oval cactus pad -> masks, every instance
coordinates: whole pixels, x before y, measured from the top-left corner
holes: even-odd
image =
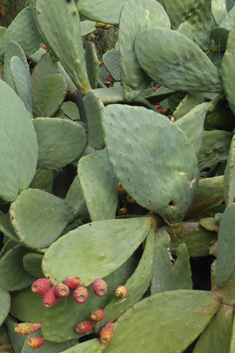
[[[169,222],[178,222],[182,220],[187,210],[193,201],[197,190],[198,180],[198,172],[196,155],[185,133],[174,124],[171,123],[168,118],[156,113],[141,107],[132,107],[125,105],[120,105],[116,104],[105,108],[103,114],[103,125],[107,150],[114,172],[126,191],[135,199],[137,203],[146,208],[161,215]]]
[[[0,197],[6,201],[14,201],[16,198],[18,193],[29,186],[36,171],[37,160],[38,156],[38,149],[36,136],[30,115],[22,101],[10,86],[9,86],[2,80],[0,80],[0,102],[1,106],[0,113],[0,148],[1,152],[0,157],[0,163],[1,167],[0,174]]]
[[[51,278],[53,284],[61,283],[67,276],[78,275],[81,279],[81,284],[87,286],[91,284],[96,278],[102,278],[108,275],[123,264],[127,260],[143,241],[149,232],[151,225],[150,219],[146,217],[137,218],[114,220],[96,221],[82,226],[68,233],[56,241],[46,252],[44,256],[42,266],[44,275]]]
[[[213,64],[206,54],[194,43],[184,35],[172,30],[163,28],[148,28],[141,31],[136,38],[135,49],[138,60],[140,64],[147,74],[154,80],[162,85],[174,90],[178,90],[196,92],[204,92],[208,91],[215,92],[219,92],[223,91],[222,82],[219,71]]]

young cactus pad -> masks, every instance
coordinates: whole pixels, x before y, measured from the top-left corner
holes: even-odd
[[[194,150],[190,144],[187,137],[183,131],[169,121],[169,119],[161,115],[141,107],[132,107],[125,105],[114,104],[105,108],[103,112],[103,126],[105,137],[105,141],[109,158],[113,168],[114,172],[126,191],[135,199],[138,204],[164,217],[168,222],[172,223],[181,221],[194,199],[197,190],[198,182],[198,176],[197,159]]]

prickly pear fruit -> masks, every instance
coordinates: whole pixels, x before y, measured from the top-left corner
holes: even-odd
[[[118,184],[118,191],[121,193],[126,194],[127,193],[125,189],[123,188],[121,183],[119,181]]]
[[[84,334],[90,332],[92,330],[93,330],[95,323],[92,321],[84,321],[82,322],[76,326],[76,332],[80,334]]]
[[[40,295],[44,295],[50,288],[51,284],[51,280],[44,278],[40,278],[34,282],[33,283],[31,286],[33,293]]]
[[[80,277],[74,276],[70,276],[68,277],[63,281],[65,285],[66,284],[69,288],[73,289],[79,286],[80,284]]]
[[[104,296],[107,292],[107,286],[106,282],[102,279],[101,278],[97,278],[93,283],[92,287],[94,294],[95,294],[100,297]]]
[[[100,309],[96,309],[91,313],[90,317],[93,321],[98,322],[102,320],[103,320],[104,316],[105,318],[105,314],[104,310]]]
[[[40,329],[41,325],[40,323],[30,323],[24,322],[26,323],[21,323],[16,325],[15,328],[15,332],[21,335],[28,335]]]
[[[127,210],[128,212],[127,208],[120,208],[118,212],[118,214],[123,215],[127,214]]]
[[[127,195],[127,201],[130,203],[134,203],[132,204],[136,203],[136,202],[133,197],[128,194]]]
[[[45,294],[43,298],[43,303],[44,307],[48,308],[52,307],[57,303],[58,299],[55,295],[54,290],[55,286],[54,286],[46,293]]]
[[[78,303],[81,304],[85,303],[88,298],[89,293],[88,292],[87,288],[85,286],[79,285],[78,287],[74,289],[73,296],[74,300]]]
[[[100,341],[105,344],[110,343],[112,339],[114,334],[114,327],[113,329],[114,324],[115,323],[111,322],[107,324],[101,329],[100,334]]]
[[[60,283],[58,284],[54,287],[54,293],[57,298],[66,298],[69,294],[70,293],[69,288],[66,284]]]
[[[45,339],[42,337],[35,337],[28,339],[27,344],[28,342],[28,345],[32,348],[39,348],[45,343]]]
[[[125,298],[128,292],[127,288],[124,286],[118,286],[115,291],[115,296],[119,299],[121,299]]]

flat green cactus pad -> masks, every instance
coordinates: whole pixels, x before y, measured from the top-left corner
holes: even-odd
[[[12,77],[13,87],[15,91],[21,99],[23,102],[26,108],[29,112],[32,117],[32,111],[32,84],[31,84],[29,68],[27,67],[26,69],[24,62],[17,56],[13,56],[10,61],[10,68]]]
[[[219,26],[223,20],[224,20],[227,14],[226,2],[228,2],[225,0],[212,0],[211,3],[212,15],[216,25]]]
[[[14,229],[10,221],[10,220],[9,216],[4,213],[0,211],[0,231],[5,235],[12,240],[16,242],[19,242],[19,238],[18,238]]]
[[[102,278],[108,275],[123,264],[131,255],[143,241],[149,232],[151,225],[151,221],[146,217],[138,218],[115,220],[98,221],[86,224],[66,234],[51,245],[44,255],[43,264],[43,271],[45,276],[50,276],[53,283],[56,284],[61,282],[68,276],[75,275],[81,277],[81,283],[88,287],[97,278]]]
[[[38,155],[38,149],[36,136],[30,115],[22,101],[18,96],[4,81],[0,80],[0,100],[1,104],[0,119],[0,147],[1,151],[0,162],[1,166],[0,177],[0,197],[6,201],[14,201],[16,198],[18,193],[28,187],[32,180],[36,170],[37,159]]]
[[[198,105],[199,105],[204,102],[204,97],[203,93],[187,93],[184,98],[180,103],[176,109],[173,114],[174,119],[178,120],[179,119],[188,113],[195,107]]]
[[[152,271],[153,273],[151,285],[151,294],[160,293],[158,292],[167,291],[181,289],[192,289],[191,271],[188,252],[186,244],[182,243],[176,250],[177,255],[177,259],[173,264],[172,261],[173,259],[169,250],[170,246],[170,236],[165,230],[160,228],[155,234],[154,245],[153,269]]]
[[[44,254],[31,252],[32,253],[27,253],[23,258],[23,265],[27,272],[33,276],[39,278],[43,278],[43,276],[44,276],[42,271],[41,266],[43,255]]]
[[[106,150],[97,151],[86,156],[81,159],[78,164],[78,173],[81,185],[86,202],[87,207],[90,215],[91,221],[95,221],[115,218],[117,208],[118,198],[118,190],[117,186],[118,182],[116,177],[113,171],[110,163],[108,158]]]
[[[224,177],[223,175],[217,176],[209,178],[203,178],[199,180],[199,185],[197,193],[194,201],[189,209],[188,213],[186,215],[185,219],[191,219],[196,217],[201,216],[210,211],[224,202],[224,198],[223,183]]]
[[[31,275],[24,269],[23,264],[23,258],[30,250],[25,247],[21,245],[17,245],[8,251],[0,260],[0,286],[5,289],[9,291],[17,291],[21,289],[25,288],[32,284],[37,278]]]
[[[86,42],[85,54],[85,58],[86,64],[88,71],[88,76],[91,88],[95,89],[96,87],[97,89],[97,84],[99,72],[99,61],[95,45],[93,42],[89,41]]]
[[[42,111],[44,116],[53,116],[62,104],[65,98],[67,85],[65,80],[63,76],[59,74],[50,74],[41,79],[34,87],[34,93],[36,101]]]
[[[93,90],[90,90],[83,99],[86,112],[89,129],[88,130],[88,145],[92,147],[97,150],[103,149],[105,144],[104,143],[104,138],[102,128],[101,118],[103,109],[104,109],[104,105],[98,94]]]
[[[130,101],[135,98],[148,86],[151,81],[138,62],[135,50],[135,39],[139,32],[144,29],[150,27],[159,27],[170,28],[170,21],[163,7],[155,0],[128,0],[123,7],[121,13],[119,35],[118,40],[121,58],[122,72],[121,80],[124,90],[125,100]]]
[[[203,135],[204,127],[204,123],[205,117],[207,113],[210,108],[210,103],[201,103],[189,111],[186,115],[182,117],[174,123],[179,127],[179,128],[185,132],[196,153],[198,152],[201,146]]]
[[[132,274],[136,265],[136,261],[133,255],[126,262],[115,271],[105,278],[108,287],[108,291],[106,295],[102,297],[99,297],[95,295],[92,289],[92,285],[88,286],[89,295],[87,301],[82,305],[77,303],[73,298],[72,289],[70,295],[64,301],[63,299],[59,300],[55,306],[45,311],[42,322],[42,329],[44,337],[49,340],[56,342],[62,342],[71,339],[77,338],[83,336],[74,331],[77,324],[85,320],[90,320],[90,315],[93,310],[99,308],[103,309],[110,301],[114,296],[115,290],[118,285],[123,284]],[[65,321],[67,325],[64,325]]]
[[[38,189],[27,189],[18,196],[16,202],[12,203],[10,209],[10,218],[13,226],[21,242],[22,242],[28,247],[34,249],[40,249],[48,246],[57,239],[67,224],[67,210],[64,204],[64,201],[54,195]]]
[[[213,318],[200,337],[192,353],[200,353],[204,351],[207,352],[219,353],[224,352],[232,352],[228,349],[230,348],[230,342],[232,337],[233,317],[234,316],[233,311],[233,306],[221,305],[221,306]]]
[[[135,199],[138,204],[164,217],[169,222],[177,222],[182,220],[187,210],[193,201],[196,193],[198,182],[198,174],[196,157],[195,153],[184,132],[175,125],[170,122],[168,118],[144,108],[118,104],[107,106],[103,112],[103,126],[105,137],[105,141],[108,153],[114,172],[126,191]],[[161,159],[157,158],[161,155]]]
[[[37,12],[36,13],[37,18],[40,28],[52,49],[71,78],[78,89],[80,91],[84,94],[90,89],[90,86],[87,74],[86,65],[84,57],[81,33],[79,14],[74,1],[54,0],[50,0],[50,2],[43,0],[38,0],[36,3]]]
[[[72,121],[58,118],[37,118],[33,120],[34,127],[37,135],[38,146],[38,165],[43,168],[50,169],[57,169],[61,168],[70,163],[78,157],[84,150],[86,146],[87,142],[87,136],[84,128],[80,125]]]
[[[198,337],[212,318],[220,306],[220,302],[217,299],[211,292],[180,290],[159,293],[144,299],[133,306],[124,313],[114,325],[114,336],[106,353],[123,353],[132,350],[136,353],[148,352],[167,353],[172,351],[181,353]]]
[[[109,50],[103,55],[102,59],[107,69],[113,78],[118,81],[122,78],[120,76],[121,60],[120,51],[118,50]]]
[[[10,295],[8,291],[0,287],[0,325],[2,325],[8,315],[9,311],[10,311],[10,304],[11,300]]]
[[[20,44],[24,51],[26,55],[30,55],[40,48],[42,44],[42,39],[40,34],[38,31],[36,24],[32,15],[30,7],[27,7],[21,11],[15,18],[7,29],[2,41],[0,45],[0,60],[3,60],[4,54],[9,41],[13,40]]]
[[[13,317],[21,321],[26,322],[41,322],[45,311],[47,310],[42,304],[42,302],[43,296],[34,294],[31,289],[31,286],[28,287],[23,289],[15,292],[11,293],[11,308],[10,312]]]
[[[29,68],[27,60],[23,50],[19,44],[13,40],[10,40],[6,47],[4,59],[4,80],[8,85],[14,89],[14,85],[12,80],[12,76],[10,66],[10,61],[13,56],[16,56],[20,58],[20,59],[24,64],[26,69],[29,70]]]
[[[80,23],[81,27],[81,36],[84,36],[95,31],[96,29],[96,25],[95,27],[96,22],[94,21],[85,20]]]
[[[211,61],[207,56],[198,46],[185,36],[176,31],[163,28],[147,28],[140,32],[136,38],[135,51],[139,62],[142,67],[151,78],[157,82],[174,90],[178,90],[194,92],[219,92],[223,91],[222,82],[218,69],[213,65]]]
[[[232,203],[227,206],[223,215],[222,221],[220,223],[220,227],[218,235],[217,258],[216,280],[216,284],[220,287],[224,286],[235,274],[235,264],[234,245],[235,241],[234,239],[235,217],[235,203]]]

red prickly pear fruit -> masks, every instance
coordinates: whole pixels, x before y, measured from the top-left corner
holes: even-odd
[[[41,47],[42,49],[47,50],[47,49],[45,44],[44,43]]]
[[[81,334],[85,334],[93,330],[95,323],[92,321],[85,321],[81,322],[81,323],[77,325],[75,329],[77,333]]]
[[[70,276],[66,278],[63,282],[65,284],[70,288],[73,289],[79,286],[80,284],[80,277],[72,276]]]
[[[33,292],[34,293],[39,295],[43,295],[50,289],[51,285],[51,280],[44,278],[40,278],[34,282],[33,283],[31,287],[31,288]]]
[[[103,320],[105,316],[105,314],[104,310],[100,309],[96,309],[91,313],[90,317],[93,321],[98,322]]]
[[[16,325],[15,328],[15,332],[21,335],[28,335],[40,329],[41,325],[40,323],[30,323],[24,322],[26,323],[21,323]]]
[[[125,189],[123,188],[121,183],[119,181],[118,184],[118,191],[121,193],[126,194],[127,193]]]
[[[121,286],[121,285],[117,287],[115,291],[115,295],[118,299],[122,299],[125,298],[128,292],[127,288],[125,286]]]
[[[40,348],[45,342],[45,338],[41,337],[35,337],[28,339],[27,344],[28,342],[28,345],[32,348]]]
[[[57,303],[58,299],[55,295],[54,290],[55,286],[54,286],[46,293],[45,294],[43,298],[43,303],[44,307],[49,308],[53,307],[56,303]]]
[[[93,283],[92,287],[94,294],[95,294],[100,297],[104,296],[105,294],[106,296],[107,290],[107,286],[106,282],[102,279],[101,278],[97,278]]]
[[[114,324],[115,323],[111,322],[107,324],[101,329],[100,334],[100,341],[105,344],[110,343],[113,337],[114,333],[114,327],[113,329]]]
[[[57,284],[54,288],[54,293],[57,298],[64,298],[68,297],[69,293],[70,293],[69,288],[66,284],[61,283]]]
[[[87,288],[84,286],[81,285],[79,286],[78,287],[74,289],[73,293],[73,297],[76,302],[80,304],[81,304],[85,303],[88,298],[89,293],[88,292]]]

